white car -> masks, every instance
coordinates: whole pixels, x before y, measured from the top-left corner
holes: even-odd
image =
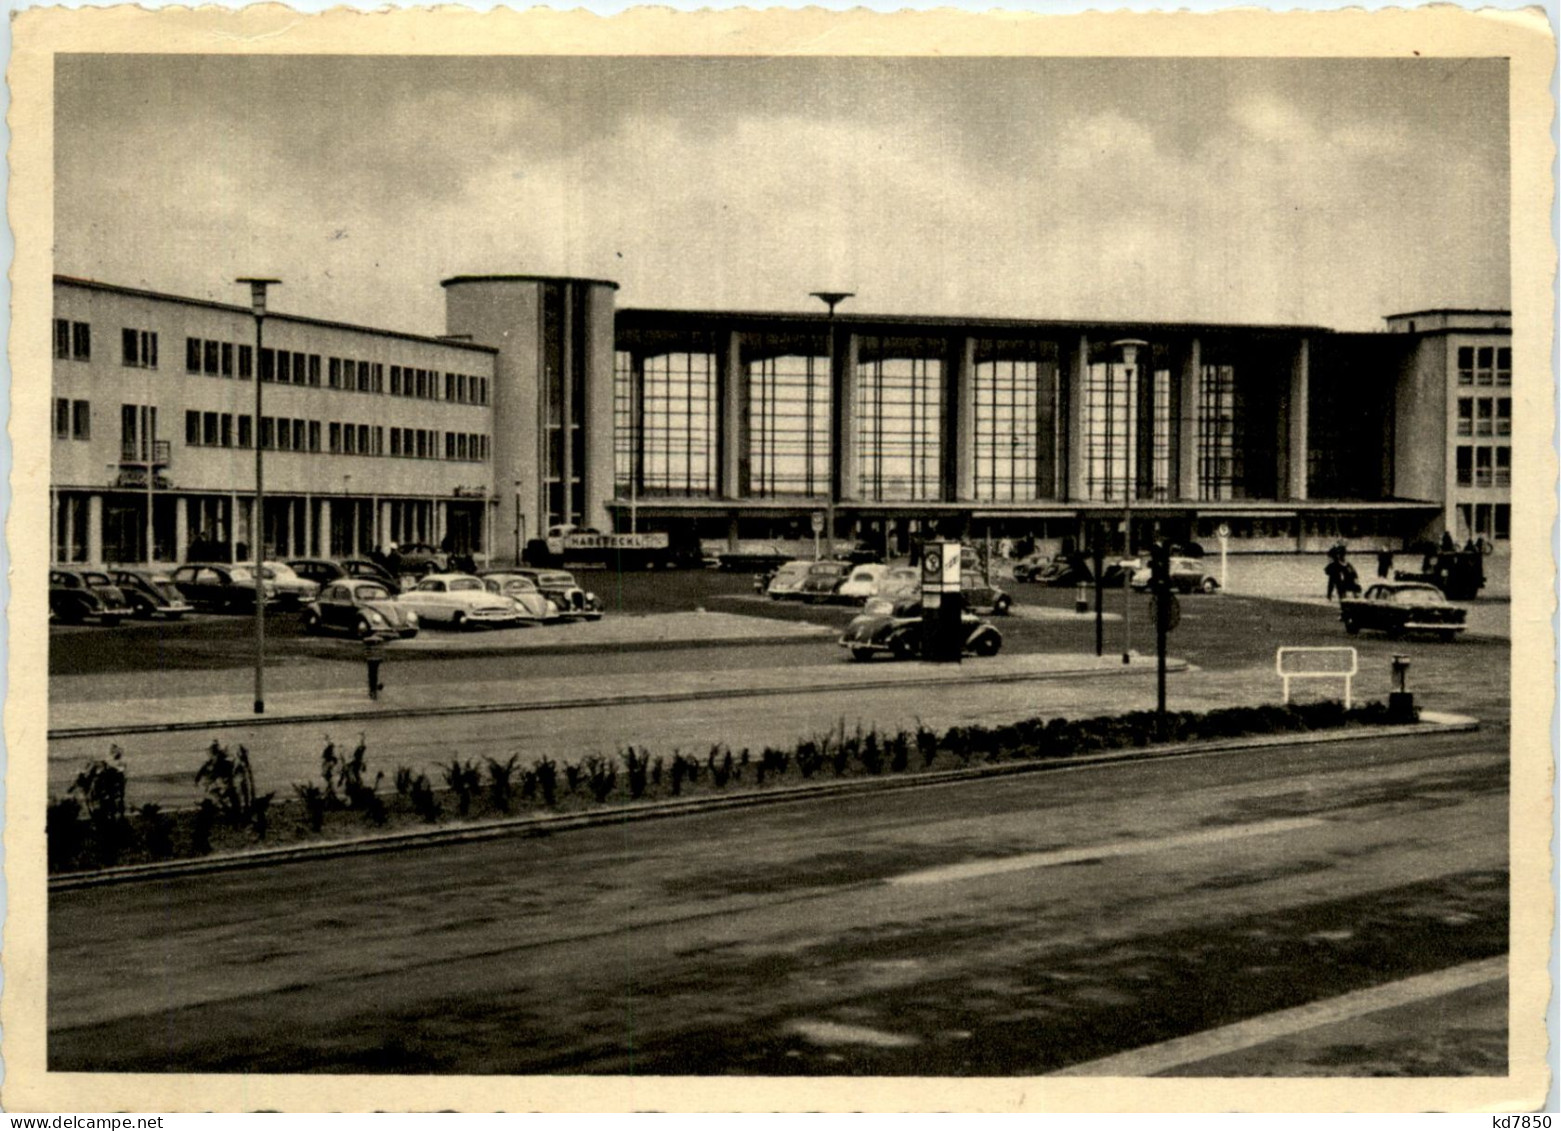
[[[891,567],[884,564],[863,564],[855,567],[837,591],[838,598],[855,603],[861,603],[879,594],[883,581],[891,571]]]
[[[398,604],[415,612],[423,623],[442,623],[459,630],[485,624],[510,625],[518,623],[521,615],[514,599],[488,591],[482,579],[466,574],[436,573],[425,577],[413,588],[402,593],[395,599]]]
[[[509,572],[489,572],[481,575],[481,579],[489,592],[512,599],[523,621],[545,623],[553,622],[563,619],[558,605],[540,592],[536,585],[530,578]]]
[[[807,576],[814,563],[806,560],[794,560],[783,563],[771,577],[765,592],[772,599],[778,600],[799,597],[802,583]]]
[[[266,560],[262,562],[262,577],[275,583],[279,600],[285,606],[300,607],[316,599],[320,587],[318,583],[300,576],[290,565],[280,561]]]

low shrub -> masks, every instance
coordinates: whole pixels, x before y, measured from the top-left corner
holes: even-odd
[[[319,785],[310,783],[294,784],[293,790],[302,808],[301,816],[303,824],[313,832],[317,833],[322,832],[327,810],[326,795]]]
[[[557,802],[557,764],[551,757],[544,757],[535,764],[536,780],[541,791],[544,804],[549,807],[555,806]]]
[[[427,823],[436,823],[441,814],[442,808],[436,797],[432,784],[426,774],[418,774],[411,784],[409,791],[409,798],[416,815]]]
[[[513,777],[519,758],[517,754],[510,756],[505,762],[500,762],[490,757],[485,758],[488,773],[490,802],[494,808],[503,813],[510,813],[513,791]]]
[[[139,824],[141,841],[148,855],[155,861],[165,859],[173,854],[173,843],[174,819],[163,811],[158,803],[145,803],[137,809],[137,820]]]
[[[469,814],[472,799],[481,788],[481,775],[475,763],[470,760],[463,763],[456,757],[446,766],[441,767],[444,779],[449,789],[456,795],[458,814],[463,817]]]
[[[584,767],[585,779],[592,795],[599,804],[605,801],[615,789],[617,779],[615,763],[598,755],[591,755],[585,760]]]
[[[58,871],[73,866],[85,847],[87,839],[88,825],[82,818],[82,805],[74,798],[69,797],[61,799],[51,799],[46,809],[46,833],[48,866],[51,871]]]

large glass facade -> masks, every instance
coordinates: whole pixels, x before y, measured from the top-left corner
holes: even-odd
[[[1164,350],[1142,341],[1101,344],[1092,349],[1084,387],[1084,412],[1085,498],[1108,501],[1133,499],[1162,501],[1170,497],[1172,472],[1171,417],[1170,405],[1172,376]]]
[[[749,494],[755,497],[823,495],[828,492],[830,473],[830,384],[827,357],[783,356],[758,359],[749,362]]]
[[[710,496],[716,492],[717,412],[717,360],[712,352],[666,354],[644,358],[640,413],[641,467],[640,494]]]
[[[554,282],[542,287],[542,358],[541,405],[545,445],[543,480],[549,524],[575,522],[584,512],[586,345],[588,330],[587,289]]]
[[[976,342],[973,382],[975,416],[974,493],[979,500],[1024,500],[1055,497],[1058,406],[1057,354],[1054,342]]]
[[[857,367],[857,428],[859,447],[859,490],[865,500],[938,500],[941,496],[941,472],[943,413],[942,395],[943,365],[939,358],[883,356],[875,339],[863,338],[861,348],[863,359]]]
[[[1199,387],[1199,439],[1198,446],[1199,498],[1203,500],[1219,500],[1235,498],[1243,480],[1239,446],[1236,441],[1236,398],[1234,365],[1215,362],[1202,364]]]

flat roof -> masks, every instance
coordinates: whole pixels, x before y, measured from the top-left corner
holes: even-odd
[[[497,355],[498,348],[460,340],[385,329],[285,313],[268,312],[265,318],[333,329],[362,333]],[[95,290],[251,316],[253,312],[249,306],[225,303],[106,283],[78,277],[57,274],[53,276],[55,283]]]
[[[1011,317],[835,313],[833,322],[853,326],[889,326],[899,328],[1025,330],[1048,330],[1108,328],[1117,333],[1144,331],[1203,332],[1207,333],[1238,332],[1292,334],[1333,334],[1330,328],[1312,325],[1181,322],[1150,320],[1023,319]],[[721,321],[818,326],[822,330],[832,319],[826,311],[789,312],[626,307],[617,310],[618,321],[632,325],[686,325]]]
[[[1383,319],[1388,320],[1426,315],[1465,315],[1488,316],[1510,316],[1512,311],[1505,309],[1481,308],[1427,308],[1413,311],[1385,315]]]
[[[483,275],[459,275],[442,280],[440,284],[443,288],[458,283],[489,282],[547,282],[582,283],[619,289],[619,285],[616,281],[576,276],[559,276],[524,274],[485,274]]]

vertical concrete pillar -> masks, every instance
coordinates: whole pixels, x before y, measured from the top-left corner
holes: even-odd
[[[63,561],[63,556],[59,551],[59,519],[58,512],[60,504],[60,499],[57,491],[51,487],[50,492],[49,521],[49,562]]]
[[[95,493],[88,496],[87,537],[87,562],[94,564],[103,563],[103,496]]]
[[[1065,498],[1082,499],[1087,497],[1086,428],[1086,388],[1088,372],[1089,344],[1087,337],[1081,334],[1061,355],[1066,408],[1065,444],[1066,466]]]
[[[742,336],[738,331],[728,331],[718,353],[718,378],[720,393],[720,422],[718,440],[720,459],[720,474],[719,489],[722,497],[730,499],[742,498],[747,490],[743,468],[747,461],[748,444],[747,411],[749,396],[748,373],[741,356]]]
[[[333,557],[332,542],[333,527],[332,520],[332,501],[328,498],[321,498],[319,502],[318,525],[318,554],[323,557]]]
[[[393,538],[393,504],[388,500],[381,499],[377,504],[378,520],[375,535],[375,544],[384,550]]]
[[[559,521],[565,524],[576,523],[576,515],[574,507],[574,479],[584,470],[575,468],[574,434],[576,422],[573,389],[579,378],[574,335],[576,287],[566,282],[562,287],[561,368],[562,372],[560,409],[562,426],[562,445],[560,476],[563,496]]]
[[[1307,480],[1308,460],[1309,340],[1302,338],[1298,341],[1291,366],[1287,412],[1287,443],[1284,457],[1287,476],[1285,484],[1287,498],[1300,501],[1308,498],[1308,484]]]
[[[175,527],[173,555],[175,561],[183,560],[190,543],[188,513],[188,499],[183,496],[176,496],[174,500],[174,513]]]
[[[975,378],[975,344],[972,338],[965,336],[952,340],[948,354],[951,370],[945,389],[952,389],[953,427],[946,432],[952,438],[952,451],[946,454],[945,465],[953,468],[954,497],[960,501],[970,501],[976,498],[976,405]]]
[[[230,493],[227,500],[226,538],[228,553],[228,560],[236,560],[236,550],[239,539],[237,533],[240,520],[240,510],[238,498],[236,493]]]
[[[1177,389],[1179,405],[1176,417],[1177,496],[1180,500],[1193,501],[1199,498],[1200,398],[1202,362],[1201,357],[1201,340],[1193,337],[1186,344],[1178,377]]]
[[[859,353],[858,337],[854,333],[836,334],[835,363],[832,378],[832,398],[834,425],[832,458],[835,469],[835,492],[838,499],[856,499],[860,492],[859,466],[860,450],[857,423],[857,373]]]
[[[448,502],[442,499],[434,502],[435,537],[432,541],[436,547],[443,548],[444,540],[448,532]]]
[[[728,515],[727,547],[730,552],[736,553],[740,547],[740,526],[739,517],[735,512]]]

